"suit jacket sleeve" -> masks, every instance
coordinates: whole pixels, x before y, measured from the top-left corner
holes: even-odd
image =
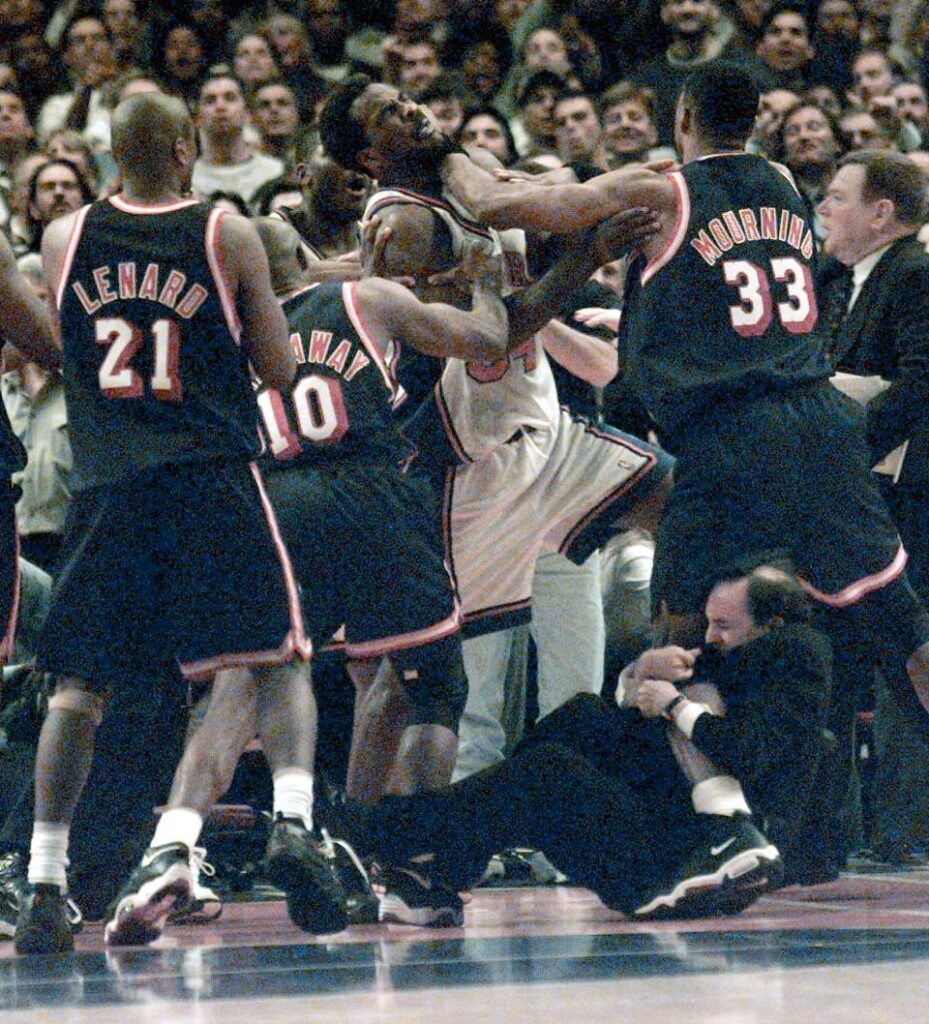
[[[767,815],[782,813],[791,805],[802,807],[804,794],[808,794],[822,750],[831,683],[831,650],[826,638],[804,625],[786,625],[747,645],[737,667],[746,677],[740,680],[738,695],[723,694],[727,709],[722,718],[703,713],[697,720],[692,734],[693,743],[721,769],[736,776],[742,782],[754,809]]]
[[[875,370],[892,381],[890,388],[874,398],[866,407],[866,427],[868,440],[877,461],[904,442],[926,418],[929,407],[929,258],[915,238],[907,242],[889,269],[894,272],[889,278],[882,275],[880,294],[875,297],[875,305],[865,331],[887,332],[886,352],[894,365]]]

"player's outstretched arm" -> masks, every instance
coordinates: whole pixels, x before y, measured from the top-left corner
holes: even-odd
[[[546,353],[570,373],[594,387],[604,387],[615,377],[618,370],[618,354],[615,342],[605,341],[597,336],[576,330],[559,320],[553,318],[538,333]]]
[[[378,278],[365,278],[357,287],[356,295],[366,321],[380,337],[394,337],[424,354],[441,357],[455,357],[468,360],[497,361],[505,356],[508,336],[508,319],[505,305],[500,296],[501,272],[498,261],[478,252],[471,252],[460,270],[470,287],[472,306],[470,312],[445,303],[423,303],[410,291],[398,283]]]
[[[0,337],[17,348],[30,360],[49,367],[58,365],[60,360],[51,326],[42,303],[16,265],[15,255],[6,237],[0,232]]]
[[[267,256],[255,227],[245,217],[229,214],[221,220],[219,243],[230,284],[236,297],[237,310],[242,326],[241,344],[258,376],[269,387],[286,388],[292,383],[296,370],[295,356],[289,341],[289,332],[284,314],[273,292]]]
[[[538,282],[506,298],[510,322],[510,348],[516,347],[554,318],[558,318],[568,313],[575,295],[597,268],[615,259],[631,246],[642,246],[660,230],[660,219],[650,210],[634,208],[609,218],[590,231],[581,232],[572,237],[564,253]]]
[[[591,228],[613,214],[638,206],[659,210],[673,207],[675,200],[672,185],[653,165],[633,165],[600,175],[584,183],[545,185],[523,180],[502,180],[479,167],[464,154],[452,153],[445,159],[442,171],[444,185],[471,213],[476,220],[499,229],[516,227],[564,234]]]

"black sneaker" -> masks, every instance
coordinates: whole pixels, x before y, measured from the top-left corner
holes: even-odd
[[[461,927],[464,922],[464,907],[459,893],[431,875],[429,863],[408,863],[403,866],[379,866],[372,883],[379,900],[379,920],[422,927]]]
[[[13,851],[0,858],[0,936],[12,938],[15,932],[21,904],[28,888],[25,859],[19,851]]]
[[[174,843],[154,848],[149,848],[110,908],[104,932],[105,941],[109,946],[145,945],[159,939],[169,915],[186,907],[192,898],[194,879],[190,864],[191,852],[183,843]]]
[[[372,888],[368,868],[353,847],[344,839],[331,837],[326,829],[322,829],[323,838],[331,845],[335,858],[335,867],[346,898],[346,907],[349,925],[377,924],[379,920],[379,901]]]
[[[57,885],[37,884],[33,886],[27,886],[21,900],[19,915],[14,937],[14,947],[17,953],[25,955],[35,955],[72,952],[74,945],[73,933],[68,920],[66,899]]]
[[[0,858],[0,938],[13,938],[22,901],[28,890],[26,859],[19,851],[13,851]],[[73,899],[66,895],[66,915],[73,935],[83,930],[83,914]]]
[[[779,852],[745,816],[729,817],[703,814],[701,823],[707,831],[707,841],[692,851],[668,885],[658,887],[634,912],[633,917],[638,920],[715,916],[738,913],[757,900],[765,891],[778,885],[784,872]]]
[[[542,851],[523,847],[507,849],[491,858],[480,884],[489,887],[508,887],[539,886],[566,882],[566,876],[554,867]]]
[[[264,863],[266,877],[286,893],[288,913],[292,922],[304,931],[316,934],[326,934],[343,930],[348,924],[346,898],[335,867],[335,855],[330,841],[317,842],[301,820],[278,815],[271,827]]]

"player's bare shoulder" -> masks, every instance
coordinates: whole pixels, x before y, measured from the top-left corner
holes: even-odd
[[[78,210],[57,218],[48,224],[42,235],[41,252],[44,273],[47,283],[54,293],[57,288],[68,244],[80,218],[86,215],[84,210]]]
[[[383,277],[398,277],[409,276],[419,281],[444,265],[442,245],[447,242],[447,231],[442,222],[428,206],[416,203],[398,203],[377,208],[377,216],[380,220],[378,232],[389,231],[388,241],[380,250],[379,258],[372,272]]]

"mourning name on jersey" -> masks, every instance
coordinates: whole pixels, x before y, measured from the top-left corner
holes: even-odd
[[[737,212],[728,210],[713,218],[704,227],[694,228],[695,236],[689,243],[709,266],[714,266],[723,254],[744,243],[765,240],[785,242],[800,252],[807,261],[812,258],[814,250],[813,232],[801,217],[792,211],[764,205],[756,211],[745,207]]]

